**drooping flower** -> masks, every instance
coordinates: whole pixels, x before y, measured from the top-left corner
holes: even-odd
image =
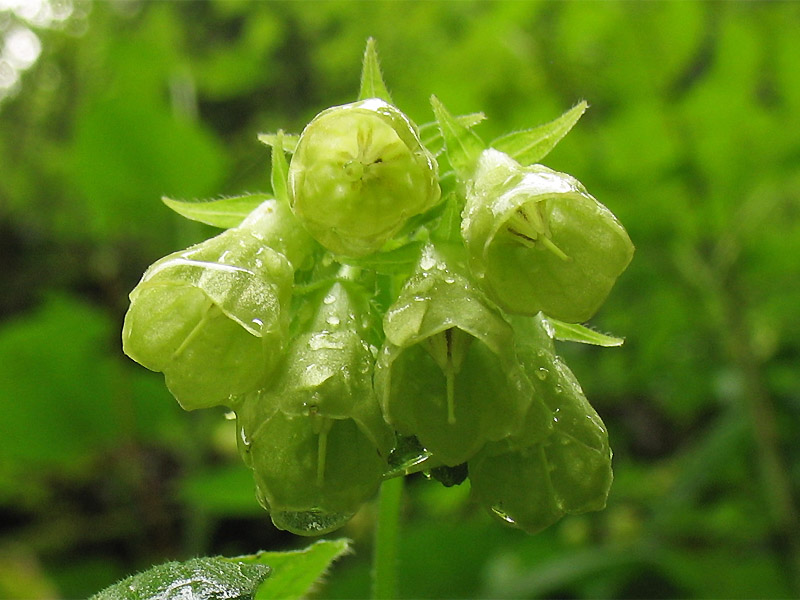
[[[511,313],[533,315],[540,311],[555,318],[569,322],[582,322],[593,316],[607,296],[616,280],[630,262],[634,248],[624,228],[610,211],[589,194],[575,178],[540,165],[522,167],[506,154],[490,148],[481,154],[473,179],[468,187],[461,232],[468,250],[471,269],[489,295],[505,310]]]

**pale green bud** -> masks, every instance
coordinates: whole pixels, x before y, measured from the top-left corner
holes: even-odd
[[[300,138],[289,167],[289,185],[293,211],[320,243],[334,253],[351,256],[361,256],[377,251],[403,224],[408,218],[426,211],[441,199],[436,161],[420,142],[415,125],[398,109],[382,100],[374,98],[324,110],[307,125]]]

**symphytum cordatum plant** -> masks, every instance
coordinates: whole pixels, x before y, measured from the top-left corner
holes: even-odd
[[[272,147],[272,193],[198,202],[164,201],[185,217],[227,229],[217,236],[155,262],[132,292],[123,330],[123,348],[130,357],[151,370],[163,372],[170,390],[185,410],[224,405],[236,413],[240,455],[254,474],[258,499],[277,527],[302,535],[320,535],[342,527],[379,488],[420,470],[449,487],[469,480],[473,499],[503,523],[534,534],[567,514],[603,509],[612,479],[611,456],[606,429],[554,347],[554,338],[609,346],[622,343],[578,324],[592,318],[633,256],[634,246],[616,217],[571,176],[538,164],[575,124],[588,106],[583,101],[549,124],[499,137],[487,144],[473,130],[484,115],[453,116],[436,97],[430,98],[435,121],[419,127],[394,105],[381,76],[374,45],[370,39],[364,56],[360,94],[355,102],[322,110],[299,135],[263,134],[258,139]]]

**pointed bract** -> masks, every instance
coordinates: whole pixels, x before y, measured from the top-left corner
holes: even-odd
[[[461,123],[448,111],[436,96],[432,96],[430,101],[444,140],[447,156],[451,165],[460,179],[465,180],[471,176],[481,152],[485,149],[485,144],[476,134]]]
[[[272,148],[271,173],[271,183],[276,199],[281,202],[288,205],[290,201],[288,189],[288,164],[284,153],[283,136],[282,129],[276,135],[275,142]]]
[[[621,346],[625,339],[601,333],[580,324],[572,323],[568,323],[549,317],[546,319],[553,330],[555,339],[562,341],[569,341],[605,347],[614,347]]]
[[[217,227],[225,229],[236,227],[256,208],[262,203],[270,199],[268,194],[257,193],[238,196],[200,200],[179,200],[166,197],[162,197],[162,202],[168,207],[185,218]]]
[[[583,101],[567,111],[555,120],[532,129],[514,132],[503,136],[493,141],[489,146],[509,155],[522,165],[527,166],[541,161],[566,135],[578,121],[588,107],[587,102]]]
[[[370,37],[367,41],[362,63],[361,83],[358,100],[365,100],[371,98],[379,98],[390,104],[393,104],[390,94],[387,89],[382,76],[374,38]]]
[[[282,133],[282,138],[284,151],[290,154],[294,153],[300,137],[298,134],[290,134]],[[271,147],[275,145],[278,135],[277,133],[260,133],[257,137],[259,142]]]

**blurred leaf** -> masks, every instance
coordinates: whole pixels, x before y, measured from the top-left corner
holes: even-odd
[[[587,101],[583,101],[567,111],[555,120],[532,129],[514,132],[503,136],[491,142],[490,146],[509,155],[524,166],[530,165],[538,162],[548,154],[574,126],[588,107]]]
[[[166,235],[169,221],[156,208],[156,200],[166,194],[170,196],[201,197],[214,192],[223,172],[224,156],[215,139],[199,125],[172,116],[166,110],[127,98],[100,101],[84,110],[77,118],[75,141],[68,158],[71,176],[85,203],[85,215],[71,221],[71,226],[90,231],[95,236],[102,238],[130,235],[134,232],[143,237]],[[74,212],[79,207],[68,207]]]
[[[712,549],[696,549],[690,552],[680,551],[672,551],[660,553],[659,562],[671,575],[673,579],[687,589],[692,590],[693,596],[700,598],[726,598],[737,599],[760,598],[789,598],[793,596],[790,585],[780,567],[773,557],[750,544],[740,547],[719,547]]]
[[[262,203],[270,198],[268,194],[259,193],[218,199],[202,200],[176,200],[162,196],[162,202],[179,214],[189,219],[224,229],[237,227],[246,216]]]
[[[241,464],[237,463],[214,468],[208,468],[192,474],[182,480],[180,489],[178,493],[180,500],[192,506],[202,509],[212,515],[223,517],[234,515],[250,515],[265,516],[265,512],[256,500],[252,471]]]
[[[651,549],[596,547],[583,550],[565,552],[534,564],[521,563],[511,554],[496,556],[487,567],[486,587],[482,595],[488,598],[520,598],[549,597],[556,591],[561,590],[581,579],[598,575],[623,566],[648,562],[653,558]]]
[[[93,454],[101,447],[114,441],[121,431],[112,386],[118,367],[103,350],[110,335],[110,322],[106,315],[89,305],[64,296],[50,297],[38,310],[5,324],[0,329],[0,396],[3,400],[3,419],[7,426],[0,440],[0,456],[23,466],[65,466]]]
[[[127,578],[93,596],[91,600],[176,600],[189,597],[193,600],[212,600],[220,598],[235,600],[249,600],[253,598],[258,587],[270,573],[270,568],[262,564],[254,564],[236,560],[218,557],[214,558],[197,558],[181,563],[172,561]]]

